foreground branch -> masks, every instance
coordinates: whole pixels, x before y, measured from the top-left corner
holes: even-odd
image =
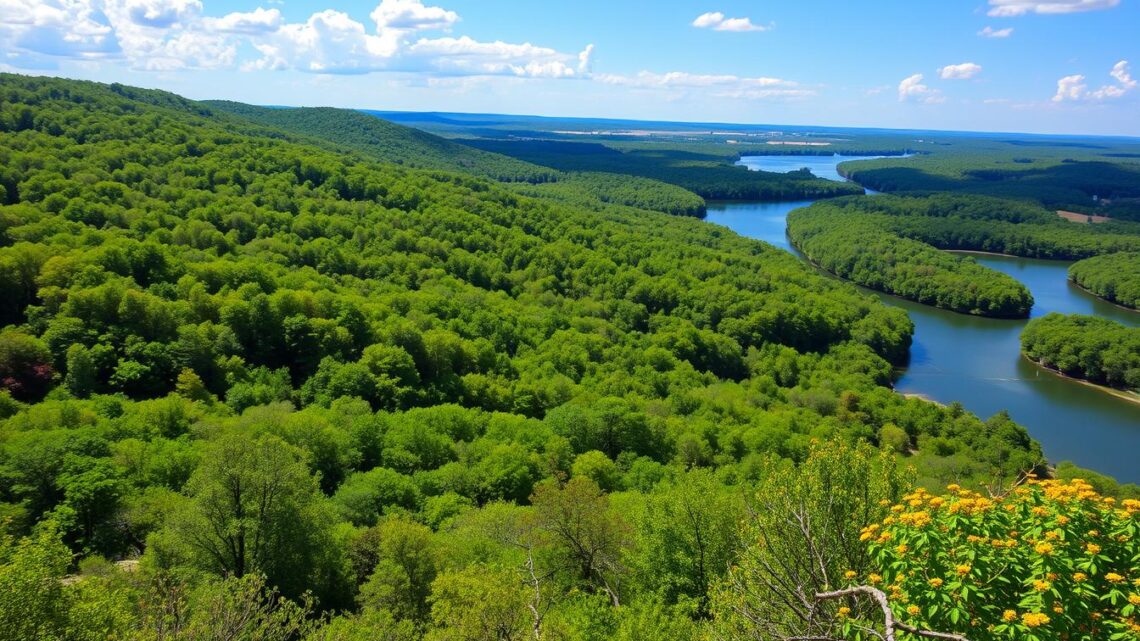
[[[968,638],[960,635],[919,629],[902,622],[896,620],[885,593],[875,587],[862,585],[829,592],[816,593],[815,598],[820,601],[834,599],[861,594],[870,596],[877,602],[883,614],[884,620],[884,641],[896,641],[896,630],[922,637],[950,641],[969,641]]]

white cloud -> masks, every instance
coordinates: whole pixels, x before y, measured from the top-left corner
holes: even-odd
[[[1109,74],[1114,78],[1126,89],[1134,89],[1137,85],[1137,81],[1132,78],[1129,71],[1129,65],[1128,61],[1122,60],[1116,63]]]
[[[948,65],[943,67],[938,70],[941,78],[945,80],[962,80],[972,78],[982,71],[981,66],[971,62],[961,63],[962,64]]]
[[[1060,102],[1066,100],[1078,100],[1086,93],[1087,86],[1084,82],[1086,77],[1078,74],[1064,77],[1058,80],[1056,93],[1052,99],[1055,102]]]
[[[723,12],[708,12],[699,16],[692,22],[692,26],[699,28],[710,28],[717,31],[741,32],[764,31],[770,30],[771,26],[755,25],[749,17],[727,18]]]
[[[989,0],[990,8],[988,15],[994,17],[1012,17],[1030,14],[1066,14],[1109,9],[1119,5],[1121,0]]]
[[[36,56],[49,56],[83,58],[114,56],[121,51],[114,29],[102,11],[88,3],[50,0],[34,4],[21,0],[0,0],[0,49],[6,52],[7,57],[24,60],[31,66],[40,66]]]
[[[1014,30],[1011,26],[1010,28],[995,29],[990,26],[987,26],[977,33],[978,36],[989,38],[1002,39],[1007,38],[1012,35]]]
[[[607,84],[645,89],[668,90],[699,90],[717,97],[740,98],[744,99],[801,98],[815,95],[815,90],[801,87],[797,82],[771,77],[741,77],[733,75],[701,74],[693,74],[685,72],[656,73],[647,71],[643,71],[633,76],[611,74],[595,75],[594,79]]]
[[[395,34],[375,35],[367,33],[364,25],[342,12],[330,10],[312,14],[306,22],[286,24],[264,41],[254,44],[263,57],[254,63],[252,68],[265,69],[293,69],[321,73],[364,73],[384,69],[399,50],[399,41]]]
[[[379,30],[392,29],[417,31],[422,30],[447,29],[460,20],[457,13],[435,6],[427,7],[418,0],[382,0],[369,16],[376,22]]]
[[[252,12],[236,12],[228,14],[220,18],[205,18],[204,23],[208,30],[224,33],[243,34],[253,35],[273,32],[279,29],[282,23],[282,13],[277,9],[265,9],[258,7]]]
[[[426,5],[420,0],[379,0],[366,24],[343,12],[330,9],[315,12],[302,22],[286,23],[280,9],[259,7],[247,12],[232,12],[218,17],[206,15],[202,0],[0,0],[0,62],[25,68],[54,68],[60,60],[117,58],[134,69],[168,71],[199,68],[237,67],[243,70],[290,69],[322,74],[347,74],[386,71],[409,71],[438,76],[493,75],[523,77],[564,78],[588,76],[593,45],[573,54],[527,43],[483,42],[467,37],[421,38],[415,34],[430,30],[447,30],[460,21],[459,14],[441,7]],[[218,0],[210,0],[210,6],[226,6]]]
[[[1138,83],[1130,74],[1128,61],[1122,60],[1114,65],[1108,74],[1115,80],[1117,84],[1107,84],[1093,91],[1089,91],[1085,76],[1077,74],[1064,77],[1058,80],[1056,93],[1051,100],[1057,102],[1087,100],[1104,100],[1118,98],[1137,87]]]
[[[578,64],[577,71],[580,73],[585,74],[590,72],[590,65],[592,56],[594,49],[594,44],[588,44],[578,55]]]
[[[573,77],[576,71],[569,63],[575,58],[548,48],[535,46],[529,43],[513,44],[501,42],[480,42],[466,36],[457,38],[421,39],[407,49],[406,61],[416,67],[418,61],[434,67],[439,71],[467,75],[477,75],[481,74],[555,78]]]
[[[203,8],[202,3],[198,0],[120,0],[116,2],[107,2],[108,7],[116,4],[119,10],[124,11],[131,21],[140,26],[161,29],[166,29],[178,24],[184,23],[192,20],[200,14]]]
[[[901,81],[898,86],[898,98],[900,102],[913,100],[928,104],[934,104],[943,102],[944,100],[939,91],[931,88],[922,83],[924,76],[920,73],[909,76]]]

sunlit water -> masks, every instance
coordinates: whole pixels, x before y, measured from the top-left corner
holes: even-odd
[[[945,311],[868,290],[886,303],[906,310],[916,326],[910,362],[895,386],[899,392],[917,394],[945,404],[956,400],[983,418],[1005,409],[1037,439],[1051,461],[1067,460],[1112,475],[1122,481],[1140,482],[1140,406],[1096,389],[1041,370],[1020,356],[1019,335],[1026,321],[981,318]],[[1069,283],[1065,274],[1070,263],[975,254],[978,262],[1013,276],[1028,287],[1034,296],[1033,318],[1052,312],[1091,314],[1140,327],[1140,314],[1104,302]],[[776,203],[710,203],[707,220],[799,255],[786,236],[786,216],[791,210],[808,205],[811,201]],[[834,166],[853,157],[801,157],[757,156],[745,158],[740,164],[768,171],[790,171],[807,166],[818,176],[841,180]]]

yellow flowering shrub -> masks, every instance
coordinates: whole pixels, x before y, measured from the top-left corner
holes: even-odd
[[[1085,480],[1039,482],[1032,479],[1002,497],[990,498],[951,484],[946,496],[934,496],[923,490],[916,490],[891,509],[890,516],[863,529],[861,539],[869,545],[875,568],[873,575],[846,578],[848,585],[871,584],[886,592],[898,620],[918,628],[962,634],[974,641],[999,640],[1140,641],[1140,500],[1117,501],[1098,495]]]

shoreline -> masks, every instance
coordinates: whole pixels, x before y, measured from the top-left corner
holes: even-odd
[[[1135,308],[1126,306],[1107,299],[1097,294],[1086,288],[1072,278],[1068,278],[1067,281],[1075,286],[1083,292],[1097,299],[1120,309],[1131,312],[1140,314],[1140,308]]]
[[[932,309],[974,318],[982,318],[1003,321],[1023,321],[1031,319],[1029,313],[1023,316],[976,314],[968,312],[945,308],[915,300],[901,295],[864,285],[824,268],[811,259],[789,236],[789,241],[791,245],[803,258],[807,263],[818,270],[831,276],[841,281],[864,289],[911,303],[928,307]]]
[[[1099,384],[1083,379],[1065,374],[1056,369],[1049,367],[1030,357],[1023,350],[1020,355],[1026,360],[1033,364],[1038,368],[1059,378],[1093,388],[1110,395],[1140,406],[1140,394],[1130,391]]]

